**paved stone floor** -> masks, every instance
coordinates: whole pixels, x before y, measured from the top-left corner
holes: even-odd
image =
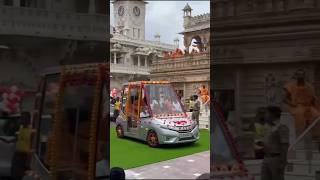
[[[210,169],[210,151],[198,153],[191,155],[182,157],[175,159],[170,160],[157,163],[144,166],[131,169],[125,171],[126,173],[126,179],[197,179],[201,174],[209,173]]]

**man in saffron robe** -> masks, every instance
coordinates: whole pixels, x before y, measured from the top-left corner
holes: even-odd
[[[201,86],[203,87],[199,88],[199,93],[201,97],[203,103],[207,102],[209,98],[209,90],[205,87],[207,86],[203,85]]]
[[[296,72],[295,76],[296,78],[296,82],[290,82],[286,84],[284,88],[286,95],[285,103],[289,106],[289,110],[292,114],[295,120],[295,124],[296,136],[299,136],[316,118],[320,116],[319,110],[316,104],[317,102],[315,93],[313,88],[311,84],[307,83],[305,80],[305,72],[301,69]],[[320,133],[316,132],[314,127],[311,132],[314,138],[320,138]]]

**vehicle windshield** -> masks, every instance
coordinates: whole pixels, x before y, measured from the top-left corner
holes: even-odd
[[[184,112],[180,100],[176,94],[176,93],[170,84],[146,84],[145,87],[146,92],[144,93],[147,98],[149,102],[148,103],[150,106],[151,110],[154,115],[164,115],[183,114]]]

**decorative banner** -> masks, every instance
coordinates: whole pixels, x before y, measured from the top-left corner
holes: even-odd
[[[0,95],[1,93],[0,100],[0,110],[10,114],[19,113],[20,110],[19,109],[20,103],[23,97],[24,93],[22,90],[18,90],[20,89],[16,86],[13,86],[9,87],[1,86],[0,89]]]
[[[114,98],[115,97],[117,96],[117,91],[114,87],[110,93],[110,96]]]

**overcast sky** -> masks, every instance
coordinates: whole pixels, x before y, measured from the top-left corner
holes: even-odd
[[[173,44],[173,40],[178,37],[180,41],[180,48],[183,48],[183,36],[178,34],[178,33],[183,31],[183,12],[182,10],[187,3],[193,8],[192,15],[198,15],[210,12],[210,1],[147,1],[148,3],[146,7],[146,40],[154,40],[154,35],[158,32],[161,36],[161,41],[166,43]],[[113,14],[113,6],[114,5],[110,4],[110,14],[111,12],[110,21],[113,26],[114,19]]]

